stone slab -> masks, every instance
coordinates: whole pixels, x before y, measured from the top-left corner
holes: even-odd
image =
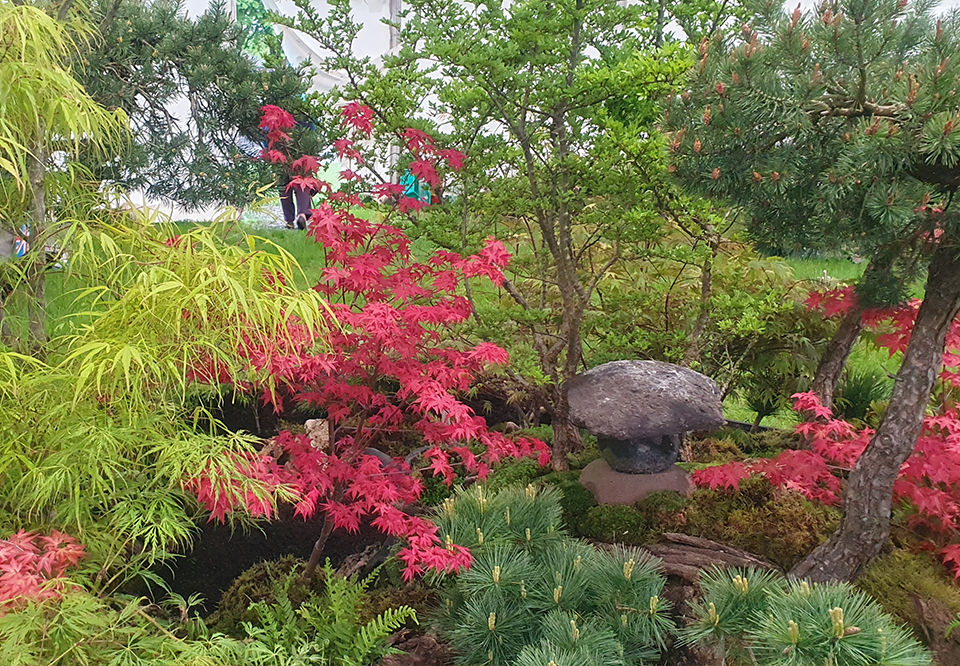
[[[673,491],[688,495],[694,490],[694,485],[688,473],[678,466],[674,465],[664,472],[652,474],[632,474],[613,471],[604,459],[597,459],[586,466],[580,475],[580,483],[592,493],[599,504],[619,504],[632,505],[650,493],[662,491]]]

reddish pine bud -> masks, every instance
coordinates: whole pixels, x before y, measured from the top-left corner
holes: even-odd
[[[822,16],[822,20],[825,25],[827,25],[831,23],[833,16],[832,9],[828,8]]]
[[[763,181],[763,176],[759,172],[755,171],[753,173],[753,178],[754,182],[759,183]]]
[[[725,87],[723,83],[721,82],[717,82],[715,88],[716,93],[719,95],[724,95],[725,91]]]
[[[779,182],[779,181],[781,177],[779,173],[775,171],[771,173],[771,180],[775,183]]]
[[[700,153],[702,148],[702,144],[700,140],[696,139],[694,142],[693,146],[694,152],[699,154]]]
[[[954,121],[950,120],[945,123],[943,131],[943,135],[946,136],[953,132],[954,125]]]
[[[732,83],[737,86],[740,82],[740,78],[736,72],[732,72],[731,77]]]
[[[790,28],[791,30],[795,28],[799,21],[801,17],[801,7],[799,3],[793,13],[791,17],[791,21]]]
[[[703,114],[702,119],[704,125],[709,125],[712,117],[711,106],[707,105],[705,109]]]
[[[898,5],[898,9],[903,9],[907,6],[908,2],[908,0],[899,0]]]
[[[937,20],[936,35],[936,39],[938,40],[942,39],[944,33],[943,28],[943,24],[942,19]]]
[[[880,127],[880,120],[876,118],[872,125],[865,130],[865,134],[869,136],[876,135]]]
[[[719,167],[716,167],[711,173],[711,178],[714,180],[718,180],[720,177],[720,173],[721,171]]]
[[[676,171],[676,166],[675,164],[672,164],[668,165],[668,172],[673,173],[677,172]]]

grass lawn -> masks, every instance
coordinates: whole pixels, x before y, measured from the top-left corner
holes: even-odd
[[[796,279],[806,281],[823,281],[825,275],[833,281],[851,282],[860,278],[867,264],[866,260],[856,263],[848,259],[804,258],[787,258],[783,260],[792,268]]]

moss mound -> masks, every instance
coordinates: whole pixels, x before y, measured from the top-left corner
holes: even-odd
[[[249,610],[252,603],[259,602],[272,602],[274,598],[274,584],[283,581],[293,572],[302,572],[305,566],[304,560],[289,556],[277,560],[261,562],[243,572],[223,595],[214,614],[208,618],[207,623],[212,630],[240,638],[245,637],[240,623],[253,621],[257,618]],[[325,587],[323,581],[318,575],[309,584],[300,577],[297,583],[290,588],[289,597],[294,607],[300,606],[309,596],[310,592],[321,593]]]
[[[581,536],[598,540],[639,545],[657,541],[663,532],[678,532],[722,542],[753,553],[786,570],[790,568],[825,540],[838,527],[840,514],[837,510],[810,502],[797,492],[777,490],[762,476],[743,481],[738,492],[697,490],[688,498],[673,492],[653,493],[633,506],[599,506],[588,509],[581,519],[569,522]]]
[[[758,555],[787,571],[824,541],[839,525],[840,514],[838,510],[811,502],[796,492],[775,489],[765,478],[758,476],[743,481],[736,492],[702,489],[695,491],[684,510],[671,515],[661,518],[660,527],[729,544]]]
[[[924,624],[919,617],[916,597],[926,602],[935,601],[949,609],[953,618],[960,612],[960,590],[945,572],[943,567],[930,556],[898,549],[889,554],[883,555],[872,562],[855,584],[876,599],[883,606],[884,611],[908,625],[922,636],[924,631]]]

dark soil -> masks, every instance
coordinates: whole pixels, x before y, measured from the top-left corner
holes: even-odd
[[[322,528],[322,518],[307,521],[295,516],[288,510],[283,513],[281,520],[263,524],[261,528],[245,532],[220,523],[208,523],[203,526],[192,551],[173,563],[170,569],[159,572],[174,592],[186,597],[197,592],[204,598],[206,613],[214,611],[223,593],[240,574],[259,562],[279,559],[287,555],[307,559]],[[327,543],[324,555],[336,566],[346,557],[362,550],[370,544],[382,542],[384,535],[374,528],[365,525],[357,534],[349,534],[341,530],[335,531]]]

